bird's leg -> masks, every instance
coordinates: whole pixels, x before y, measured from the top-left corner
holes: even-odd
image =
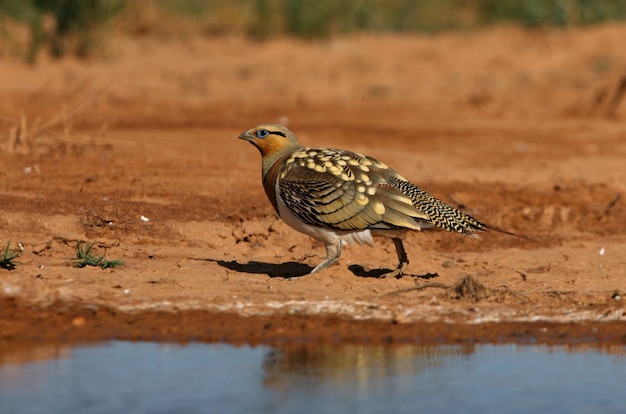
[[[392,238],[395,246],[397,255],[398,257],[399,263],[398,267],[394,270],[388,273],[381,275],[381,278],[392,277],[401,278],[405,270],[409,263],[409,261],[401,239],[397,238]]]
[[[330,266],[336,262],[339,258],[341,254],[341,241],[336,244],[326,244],[325,249],[326,247],[326,253],[327,255],[324,261],[314,268],[309,274],[313,274],[318,272]]]

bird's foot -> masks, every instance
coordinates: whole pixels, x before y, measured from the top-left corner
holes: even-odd
[[[313,269],[309,274],[314,274],[319,272],[329,267],[338,261],[338,258],[331,258],[330,260],[328,259],[325,260]]]
[[[400,263],[396,269],[390,272],[382,274],[379,278],[390,278],[394,277],[397,279],[401,279],[404,274],[404,272],[408,266],[408,262],[402,262],[404,263]]]
[[[326,245],[326,251],[327,255],[323,262],[316,266],[309,274],[314,274],[319,272],[323,270],[336,263],[340,257],[341,251],[341,244],[339,243],[335,245],[331,244]]]

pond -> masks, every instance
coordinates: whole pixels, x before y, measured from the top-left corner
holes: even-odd
[[[84,346],[43,345],[0,354],[0,413],[303,413],[408,413],[421,412],[454,413],[464,412],[487,413],[621,413],[626,412],[626,346],[600,348],[577,346],[466,345],[322,346],[298,345],[278,348],[196,343],[180,345],[158,343],[113,341],[101,344]]]

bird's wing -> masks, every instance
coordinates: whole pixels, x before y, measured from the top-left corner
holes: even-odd
[[[306,224],[341,230],[388,229],[407,229],[420,230],[428,216],[414,206],[413,199],[387,183],[388,178],[398,176],[392,169],[374,159],[342,150],[304,148],[294,154],[283,163],[278,179],[278,187],[283,203]]]

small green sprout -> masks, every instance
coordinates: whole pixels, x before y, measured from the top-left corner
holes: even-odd
[[[14,270],[18,263],[14,260],[21,255],[21,250],[14,250],[10,249],[10,239],[7,243],[6,247],[2,256],[0,259],[0,267],[9,270]]]
[[[118,267],[123,265],[123,262],[119,260],[107,260],[105,255],[98,255],[92,251],[95,243],[89,243],[82,241],[77,241],[76,246],[76,252],[77,250],[76,258],[70,259],[73,261],[72,265],[81,268],[88,266],[101,267],[102,269]]]

